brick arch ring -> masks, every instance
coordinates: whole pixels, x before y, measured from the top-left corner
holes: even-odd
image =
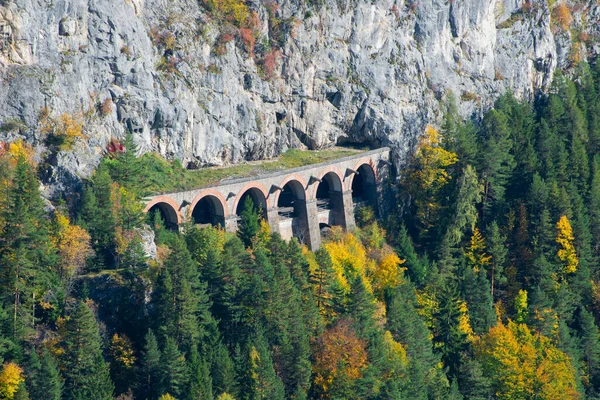
[[[302,187],[303,191],[303,200],[305,200],[309,197],[307,191],[308,193],[308,186],[305,179],[301,176],[297,174],[291,174],[286,177],[279,185],[282,189],[286,186],[285,185],[293,181],[297,181]],[[277,206],[282,191],[277,191],[274,197],[273,202],[273,207]]]
[[[377,169],[374,167],[375,163],[373,159],[369,158],[365,158],[360,160],[355,164],[353,170],[357,172],[359,168],[364,165],[368,166],[372,173],[376,184],[378,180]],[[352,189],[352,187],[353,181],[356,175],[355,174],[351,174],[348,178],[349,178],[347,184],[347,189]]]
[[[347,189],[344,184],[343,174],[341,172],[337,167],[333,166],[329,166],[324,169],[320,171],[318,178],[323,179],[327,174],[331,172],[335,174],[339,180],[341,187],[341,191],[343,192]],[[313,185],[314,186],[311,192],[310,200],[316,199],[317,190],[319,185],[316,181]]]
[[[165,195],[161,195],[156,197],[149,202],[144,209],[145,214],[154,206],[158,204],[164,203],[171,207],[176,216],[178,225],[182,223],[182,217],[179,211],[179,205],[170,197]]]
[[[268,192],[265,187],[261,183],[255,182],[249,182],[238,191],[236,195],[234,203],[232,209],[232,215],[236,213],[239,201],[245,192],[253,188],[259,190],[263,194],[267,208],[270,209],[268,196]]]
[[[214,189],[205,189],[200,192],[194,199],[191,204],[189,208],[188,215],[191,220],[194,209],[199,201],[208,196],[214,197],[218,200],[221,205],[223,209],[223,216],[226,220],[230,214],[229,213],[227,202],[224,196],[218,191]]]

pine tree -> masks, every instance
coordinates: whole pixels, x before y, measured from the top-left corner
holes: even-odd
[[[422,262],[416,252],[412,241],[405,226],[402,224],[398,230],[396,241],[396,250],[400,258],[405,260],[404,265],[407,269],[408,274],[415,284],[421,285],[425,282],[426,274],[427,274],[426,263]]]
[[[0,299],[5,304],[12,304],[13,319],[12,324],[13,337],[20,340],[35,323],[35,316],[36,294],[38,300],[52,287],[57,277],[52,268],[57,260],[48,235],[48,223],[44,211],[44,205],[39,192],[39,183],[31,167],[22,155],[17,160],[12,184],[7,195],[7,205],[1,218],[6,222],[0,234],[0,265],[4,265],[0,273]]]
[[[458,111],[455,95],[449,93],[447,100],[442,129],[444,136],[448,139],[443,142],[445,149],[458,155],[459,164],[462,169],[468,164],[472,164],[476,161],[477,153],[477,132],[474,125],[471,121],[463,121]]]
[[[252,246],[253,240],[259,231],[260,229],[260,220],[261,218],[251,197],[247,197],[244,202],[242,211],[240,214],[240,220],[238,228],[238,235],[247,247]]]
[[[507,117],[502,111],[491,110],[485,116],[483,122],[483,129],[480,146],[478,166],[477,170],[481,172],[484,183],[484,205],[487,211],[496,203],[499,205],[504,201],[504,197],[506,186],[510,179],[515,165],[514,157],[511,153],[513,146]]]
[[[593,246],[594,254],[596,258],[600,257],[600,156],[595,156],[593,161],[592,172],[592,178],[590,188],[588,205],[589,203],[590,219],[590,227],[593,239]]]
[[[455,203],[455,210],[447,234],[451,245],[456,245],[460,243],[466,230],[474,231],[478,216],[477,206],[482,201],[483,186],[479,181],[475,170],[468,164],[464,170],[458,185],[458,191]]]
[[[440,358],[433,354],[433,346],[429,337],[430,333],[416,309],[417,303],[412,285],[408,283],[404,283],[396,288],[388,291],[386,295],[387,314],[387,327],[397,341],[405,346],[409,361],[408,380],[405,390],[407,398],[414,399],[427,398],[429,381],[428,376],[438,363]]]
[[[65,328],[65,334],[63,338],[63,360],[65,379],[65,389],[64,394],[66,399],[71,400],[86,398],[92,398],[100,400],[107,399],[112,399],[114,388],[110,377],[108,364],[104,361],[101,348],[102,344],[95,317],[89,307],[84,302],[79,302],[76,309],[67,322]]]
[[[496,221],[493,221],[488,228],[488,247],[491,257],[491,262],[489,270],[491,293],[493,300],[500,295],[494,290],[497,288],[502,288],[507,282],[504,272],[505,263],[507,258],[508,250],[506,246],[506,237],[501,235],[500,230]]]
[[[179,398],[184,392],[186,384],[186,363],[185,359],[179,350],[176,341],[170,337],[166,338],[165,346],[162,352],[160,362],[160,386],[162,394],[168,393]]]
[[[114,244],[116,223],[113,214],[113,206],[111,198],[111,185],[112,181],[106,168],[101,164],[93,177],[92,182],[85,187],[82,202],[80,214],[80,222],[88,231],[92,239],[92,245],[96,253],[100,266],[111,267],[114,263],[114,259],[115,249]]]
[[[158,397],[160,393],[160,381],[161,377],[160,373],[161,363],[161,355],[156,338],[153,332],[149,330],[145,337],[145,343],[141,358],[140,374],[139,379],[139,386],[142,394],[142,398],[146,398],[153,399]]]
[[[211,379],[209,366],[205,358],[201,357],[196,346],[192,346],[189,357],[188,366],[188,380],[189,385],[185,392],[186,392],[186,398],[190,400],[212,400],[213,396],[212,379]]]
[[[495,325],[495,316],[490,287],[485,268],[476,270],[467,265],[463,270],[462,279],[462,291],[468,306],[471,325],[475,334],[481,334],[487,332],[491,326]]]
[[[584,374],[588,379],[588,386],[594,391],[598,392],[600,389],[600,334],[593,317],[585,308],[582,308],[579,314],[580,340],[584,364]]]
[[[211,372],[213,379],[213,390],[215,394],[229,393],[234,395],[237,393],[236,389],[237,383],[235,373],[235,367],[227,349],[222,343],[219,343],[214,351],[213,362]]]
[[[160,321],[161,334],[174,337],[179,344],[182,344],[188,349],[198,338],[203,336],[199,323],[198,314],[208,322],[210,315],[208,311],[209,305],[206,296],[206,285],[201,285],[198,279],[197,265],[192,259],[185,243],[181,238],[175,238],[171,243],[171,251],[164,263],[164,269],[157,290],[156,302],[158,317],[156,321]]]
[[[30,390],[30,396],[33,398],[42,398],[50,400],[59,400],[62,398],[63,382],[60,375],[58,364],[54,358],[46,348],[43,348],[41,358],[40,369],[35,379],[35,392]]]
[[[133,135],[127,132],[124,143],[125,151],[117,153],[117,156],[114,162],[110,164],[111,167],[110,172],[111,178],[115,181],[129,189],[134,188],[138,188],[139,184],[139,176],[143,173],[142,169],[143,167],[136,155],[137,149],[133,140]]]
[[[458,298],[458,291],[454,282],[447,282],[439,294],[439,307],[434,316],[435,322],[433,333],[434,344],[440,348],[444,365],[448,367],[449,371],[449,377],[453,377],[457,376],[459,369],[461,353],[465,351],[467,347],[467,333],[462,330],[460,326],[463,313],[461,310]]]

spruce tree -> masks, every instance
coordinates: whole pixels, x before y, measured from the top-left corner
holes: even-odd
[[[196,346],[192,346],[189,357],[188,366],[187,377],[188,387],[186,390],[185,398],[192,400],[212,400],[213,396],[212,379],[211,379],[209,366],[204,357],[202,357],[198,351]]]
[[[405,266],[410,277],[416,285],[422,285],[425,281],[427,272],[426,268],[426,264],[422,262],[416,252],[412,241],[405,226],[402,224],[398,230],[396,241],[396,251],[401,258],[405,260],[404,266]]]
[[[159,349],[156,337],[150,329],[145,337],[145,345],[141,357],[139,383],[141,398],[153,399],[158,397],[160,395],[161,373],[161,353]]]
[[[513,147],[507,116],[501,111],[491,110],[485,116],[483,122],[483,130],[480,143],[479,158],[477,170],[481,173],[484,183],[484,204],[487,211],[495,203],[500,204],[504,201],[504,197],[506,186],[511,178],[515,163],[511,150]]]
[[[600,333],[592,315],[584,308],[581,308],[579,315],[579,338],[584,364],[584,374],[589,377],[589,386],[592,392],[600,392]]]
[[[110,378],[109,367],[102,356],[102,343],[95,318],[89,307],[83,302],[79,302],[75,310],[66,323],[63,344],[64,353],[62,360],[64,366],[65,382],[64,396],[68,400],[90,399],[107,400],[112,399],[114,387]]]
[[[387,327],[393,335],[394,339],[406,347],[409,365],[407,386],[405,390],[407,397],[411,399],[426,399],[429,385],[427,377],[430,371],[434,369],[440,358],[433,354],[433,346],[429,337],[430,332],[417,311],[416,307],[417,301],[414,294],[414,288],[408,281],[396,288],[388,290],[386,294],[387,316]]]
[[[504,271],[505,263],[507,258],[508,250],[506,246],[506,236],[501,235],[499,226],[494,220],[489,226],[487,235],[489,252],[491,256],[489,272],[492,301],[497,298],[500,298],[502,294],[502,289],[506,283],[507,280]],[[496,289],[500,289],[499,293]]]
[[[184,393],[187,381],[186,370],[186,362],[179,350],[176,342],[172,337],[167,337],[164,348],[161,355],[160,368],[160,377],[161,381],[160,386],[162,394],[168,393],[178,398]]]
[[[60,373],[59,367],[57,362],[47,349],[43,347],[40,363],[41,361],[39,373],[38,372],[36,379],[36,392],[29,391],[32,398],[43,398],[49,400],[59,400],[62,398],[63,382]]]
[[[214,351],[213,362],[211,369],[211,373],[213,380],[213,393],[218,394],[227,393],[235,395],[237,384],[234,364],[226,347],[221,343],[219,343]]]
[[[237,234],[244,243],[246,247],[252,246],[253,240],[259,231],[260,229],[260,216],[251,197],[248,196],[244,201],[243,208],[241,213]]]
[[[23,156],[19,156],[17,160],[12,183],[7,194],[7,204],[0,219],[4,220],[5,224],[0,232],[0,263],[3,267],[0,271],[0,299],[5,305],[12,304],[12,334],[15,339],[22,339],[27,332],[34,327],[35,319],[36,296],[43,295],[56,284],[57,276],[52,268],[56,261],[48,233],[48,223],[44,210],[44,204],[39,191],[39,183],[32,168]]]

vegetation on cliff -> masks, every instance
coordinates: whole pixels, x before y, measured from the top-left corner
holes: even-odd
[[[103,162],[77,198],[56,199],[51,206],[40,195],[35,163],[27,146],[17,142],[0,154],[0,398],[11,399],[306,399],[310,398],[353,399],[517,399],[596,398],[600,389],[600,267],[600,123],[600,67],[581,65],[573,80],[558,75],[551,93],[532,104],[517,102],[510,93],[503,96],[479,124],[459,119],[451,100],[441,129],[427,128],[399,182],[397,208],[378,221],[368,209],[357,215],[361,228],[350,234],[334,227],[319,251],[310,252],[295,240],[286,243],[261,220],[252,204],[246,204],[237,236],[217,228],[185,225],[180,233],[166,229],[159,215],[144,215],[139,201],[146,165],[129,150]],[[148,224],[155,234],[156,258],[147,258],[141,234]]]

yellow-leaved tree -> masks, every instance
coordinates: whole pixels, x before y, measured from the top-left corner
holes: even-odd
[[[458,162],[458,158],[455,153],[445,150],[442,146],[442,135],[431,126],[427,126],[419,141],[417,149],[406,172],[404,186],[413,198],[416,209],[416,215],[425,233],[432,228],[441,208],[438,195],[440,191],[451,179],[448,168]]]
[[[558,244],[559,248],[557,255],[562,263],[563,271],[564,275],[575,273],[578,266],[578,260],[574,244],[573,230],[567,217],[562,215],[556,225],[557,233],[556,243]]]
[[[350,284],[356,277],[360,276],[367,290],[372,292],[372,287],[369,279],[366,279],[365,271],[375,269],[374,261],[368,258],[366,249],[360,239],[354,234],[344,232],[338,227],[333,227],[331,233],[331,240],[327,241],[323,246],[331,257],[332,267],[334,271],[336,280],[340,288],[347,294],[350,292]]]
[[[17,391],[20,384],[24,382],[23,371],[17,364],[10,362],[4,364],[0,373],[0,399],[5,400],[12,400],[14,396]]]
[[[480,269],[486,269],[490,265],[492,257],[487,255],[486,251],[485,240],[478,228],[475,228],[468,247],[465,253],[466,259],[477,273]]]
[[[84,229],[76,225],[72,225],[68,217],[60,212],[57,212],[55,216],[55,231],[53,237],[57,249],[60,256],[60,271],[61,276],[66,282],[70,282],[84,266],[86,261],[93,253],[91,245],[91,238],[88,232]]]
[[[567,399],[576,399],[580,397],[576,387],[575,371],[568,356],[553,345],[550,339],[540,334],[532,333],[525,324],[519,324],[509,320],[507,325],[500,323],[480,338],[476,339],[474,345],[476,357],[481,364],[485,375],[491,380],[496,399],[537,399],[544,400]]]

